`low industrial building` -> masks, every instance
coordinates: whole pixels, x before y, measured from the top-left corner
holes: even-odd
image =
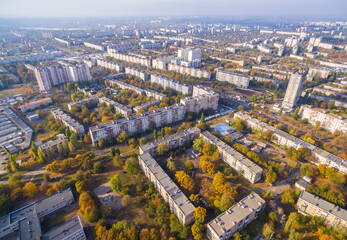
[[[41,99],[36,101],[30,102],[26,104],[22,105],[18,107],[23,113],[34,110],[42,106],[46,106],[52,103],[52,99],[48,97],[48,98]]]

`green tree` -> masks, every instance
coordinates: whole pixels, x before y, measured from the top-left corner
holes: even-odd
[[[277,174],[273,171],[273,169],[271,165],[268,169],[268,170],[265,175],[266,177],[265,181],[267,185],[268,184],[269,185],[271,183],[275,182],[277,178]]]
[[[205,122],[205,120],[204,113],[201,113],[201,116],[200,123],[204,124]]]
[[[203,227],[201,223],[197,221],[192,225],[191,229],[192,233],[192,234],[195,240],[199,240],[203,238]]]
[[[104,167],[101,162],[95,162],[93,168],[93,172],[96,173],[102,173],[104,169]]]
[[[101,211],[95,207],[87,207],[85,210],[84,214],[84,218],[89,222],[93,223],[99,221],[102,216]]]
[[[254,104],[257,100],[257,97],[258,96],[254,95],[251,97],[251,100]]]
[[[333,100],[334,101],[330,101],[328,104],[328,109],[333,109],[335,106],[335,101]]]
[[[69,150],[68,141],[66,140],[65,139],[62,143],[63,149],[66,154],[69,154]]]
[[[156,150],[159,156],[162,156],[168,152],[169,148],[167,144],[168,143],[163,142],[159,144]]]
[[[74,149],[76,149],[78,146],[78,140],[77,135],[76,133],[72,133],[69,140],[70,140],[70,142]]]
[[[157,131],[155,128],[153,131],[153,136],[156,141],[158,138]]]
[[[126,143],[127,139],[129,138],[129,134],[124,131],[122,131],[117,137],[117,141],[118,143],[122,143],[122,144]]]
[[[121,190],[122,186],[121,180],[119,176],[120,175],[115,175],[110,179],[110,183],[111,187],[114,191],[119,192]]]
[[[194,214],[193,212],[196,221],[201,223],[201,225],[204,221],[206,216],[206,209],[202,207],[198,207],[194,210]]]
[[[203,147],[205,143],[203,139],[202,138],[198,138],[194,140],[193,143],[193,148],[199,152],[201,153],[203,149]]]
[[[187,174],[191,174],[194,169],[194,163],[193,165],[192,161],[187,161],[184,167],[184,170]]]
[[[128,159],[127,159],[125,163],[125,167],[124,167],[130,174],[134,174],[136,171],[138,165],[137,163],[137,159],[133,157],[132,157]]]
[[[115,155],[115,149],[116,148],[112,147],[110,149],[110,156],[113,158]]]
[[[293,114],[293,118],[296,119],[298,118],[298,114],[299,114],[300,107],[297,107],[294,112]]]
[[[79,180],[81,181],[77,181],[75,184],[76,191],[80,194],[83,192],[84,192],[88,189],[87,188],[84,180]]]
[[[294,204],[297,200],[299,195],[299,191],[291,189],[292,188],[288,188],[288,189],[283,190],[281,196],[281,201],[284,203],[290,204]]]
[[[99,148],[103,149],[105,146],[105,140],[103,138],[99,138],[98,140],[98,144]]]
[[[164,138],[165,134],[165,129],[163,128],[161,128],[161,137]]]
[[[58,152],[60,156],[63,156],[64,154],[64,150],[61,144],[59,142],[57,145]]]
[[[166,167],[172,174],[175,170],[176,172],[176,167],[174,162],[170,160],[168,160],[167,163]]]
[[[291,230],[290,233],[288,240],[301,240],[302,239],[300,235],[301,234],[295,231],[296,230]]]
[[[283,107],[281,107],[279,111],[279,115],[282,115],[283,109]]]
[[[273,222],[270,222],[266,223],[263,227],[263,234],[265,237],[269,239],[272,234],[274,233],[274,224]]]
[[[31,143],[31,151],[34,156],[34,157],[38,158],[38,152],[37,154],[38,149],[33,141]]]
[[[45,163],[46,161],[46,156],[41,148],[38,148],[38,158],[40,163]]]

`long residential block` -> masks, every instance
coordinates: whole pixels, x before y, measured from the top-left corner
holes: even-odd
[[[243,75],[231,72],[230,72],[220,69],[217,70],[216,79],[219,81],[225,81],[242,88],[248,88],[250,79],[248,76]]]
[[[297,203],[297,207],[300,213],[307,215],[317,216],[323,218],[328,225],[333,226],[341,225],[342,226],[347,227],[347,211],[340,207],[326,201],[317,196],[305,191],[302,191],[299,198]]]
[[[300,107],[299,116],[303,119],[307,119],[310,124],[314,125],[318,123],[319,123],[319,126],[323,128],[328,130],[333,133],[336,131],[343,133],[347,133],[347,120],[345,117],[335,114],[330,113],[328,110],[316,108],[312,108],[311,106],[307,105],[303,105]]]
[[[151,107],[156,105],[159,106],[160,102],[160,100],[155,99],[153,100],[152,100],[148,102],[146,102],[140,105],[133,107],[134,112],[136,112],[140,110],[140,109],[144,109],[142,110],[146,111]]]
[[[138,70],[134,68],[126,67],[125,69],[125,73],[128,74],[133,75],[139,78],[144,81],[146,81],[148,78],[148,74],[144,71]]]
[[[193,204],[189,200],[181,191],[169,176],[165,172],[155,160],[149,153],[145,153],[138,156],[139,164],[141,168],[149,179],[155,186],[159,193],[161,194],[165,201],[169,203],[170,207],[170,211],[174,213],[178,218],[181,223],[186,224],[191,224],[194,220],[194,215],[193,215],[195,208]]]
[[[171,79],[167,78],[166,77],[154,74],[152,74],[151,77],[151,83],[155,83],[159,85],[165,89],[168,88],[170,88],[183,94],[191,94],[192,92],[192,86],[191,86],[187,84],[181,83]]]
[[[99,103],[99,98],[96,96],[91,96],[74,102],[68,103],[68,110],[70,110],[75,106],[81,106],[79,107],[83,106],[88,105],[88,104],[95,105]]]
[[[68,115],[61,110],[59,109],[53,109],[55,110],[51,110],[51,112],[56,120],[57,119],[58,119],[66,126],[72,131],[76,132],[79,136],[82,136],[85,132],[83,125],[79,124],[76,120],[73,119]]]
[[[105,103],[108,107],[108,105],[112,105],[114,108],[116,113],[120,113],[124,116],[126,117],[132,114],[133,113],[132,109],[130,109],[127,107],[119,103],[118,103],[111,99],[104,97],[99,98],[99,100],[100,103]]]
[[[122,131],[124,131],[131,135],[135,133],[141,133],[146,131],[150,129],[152,124],[159,127],[176,122],[180,121],[184,119],[186,114],[186,107],[183,105],[175,105],[163,108],[140,114],[126,118],[121,119],[116,121],[112,121],[101,125],[93,126],[89,129],[93,145],[97,144],[100,138],[106,139],[110,139],[115,137]]]
[[[108,69],[115,70],[119,72],[122,72],[124,69],[122,65],[115,63],[106,61],[102,59],[97,59],[96,61],[97,65]]]
[[[154,98],[160,100],[164,100],[162,99],[166,98],[166,95],[155,91],[150,89],[142,89],[132,85],[116,80],[107,79],[106,81],[113,87],[115,87],[115,86],[122,89],[129,89],[134,91],[138,94],[140,94],[144,93],[148,96],[150,96]]]
[[[206,70],[195,68],[191,68],[178,65],[174,64],[168,64],[168,70],[170,71],[174,71],[183,74],[187,74],[187,75],[199,78],[207,78],[209,81],[211,78],[211,72]]]
[[[236,204],[207,224],[207,235],[208,239],[213,240],[225,240],[231,238],[233,234],[239,231],[245,227],[251,222],[257,218],[259,213],[265,208],[266,202],[257,194],[253,192],[248,196],[244,198]]]
[[[152,65],[152,60],[150,59],[145,58],[147,57],[143,57],[137,56],[124,54],[118,53],[107,52],[109,56],[119,60],[129,62],[138,64],[149,67]]]
[[[149,143],[143,145],[139,147],[139,150],[140,154],[148,153],[152,156],[156,155],[156,150],[158,146],[162,143],[166,143],[168,147],[169,150],[184,146],[185,142],[191,142],[195,139],[199,137],[201,131],[198,127],[194,127],[186,130],[184,130],[175,134],[165,137]]]
[[[237,171],[240,171],[244,177],[252,183],[258,182],[262,178],[263,169],[243,155],[209,132],[204,130],[200,135],[205,141],[211,144],[215,144],[219,151],[224,162],[225,162],[231,167]]]
[[[260,131],[264,131],[269,130],[273,135],[275,137],[274,142],[279,145],[282,145],[288,147],[293,147],[297,149],[301,147],[305,147],[310,150],[312,155],[316,158],[315,164],[325,164],[329,167],[335,168],[345,174],[347,173],[347,160],[339,157],[326,151],[296,137],[259,120],[243,112],[237,112],[234,114],[234,118],[238,118],[246,121],[247,125],[252,128]]]

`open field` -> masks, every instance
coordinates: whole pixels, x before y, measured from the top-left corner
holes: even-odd
[[[21,84],[19,85],[15,85],[15,87],[10,89],[7,89],[0,91],[0,98],[12,97],[13,96],[19,94],[27,95],[28,94],[33,93],[33,90],[26,85],[25,84]]]

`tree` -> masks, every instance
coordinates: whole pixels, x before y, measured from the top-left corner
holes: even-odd
[[[119,155],[115,155],[115,157],[113,159],[113,164],[117,167],[121,166],[123,163],[123,158]]]
[[[298,118],[300,107],[297,107],[294,112],[293,114],[293,118],[296,119]]]
[[[145,228],[143,228],[140,232],[140,238],[138,239],[143,240],[150,240],[150,234],[149,229]]]
[[[78,146],[78,140],[77,135],[76,133],[72,133],[69,140],[70,140],[70,142],[73,148],[76,149]]]
[[[162,156],[168,152],[169,148],[167,144],[168,143],[163,142],[159,144],[156,150],[159,156]]]
[[[328,104],[328,109],[333,109],[335,106],[335,101],[333,100],[334,101],[330,101]]]
[[[38,149],[33,141],[31,143],[31,151],[33,155],[37,158],[38,158],[38,152],[37,154]]]
[[[296,230],[291,230],[290,233],[288,240],[301,240],[302,239],[300,235],[301,234],[295,231]]]
[[[191,174],[194,169],[194,163],[193,165],[192,161],[187,161],[184,167],[184,170],[187,174]]]
[[[110,156],[113,158],[115,155],[115,149],[116,148],[112,147],[110,149]]]
[[[102,173],[104,169],[104,167],[101,162],[95,162],[93,168],[93,172],[96,173]]]
[[[223,212],[229,209],[229,208],[235,204],[234,198],[230,192],[224,192],[219,203],[219,209],[222,213]]]
[[[68,141],[66,140],[65,139],[62,143],[63,149],[66,154],[69,154],[69,150]]]
[[[200,222],[202,224],[204,222],[206,215],[206,209],[202,207],[198,207],[194,210],[194,214],[193,212],[196,221]]]
[[[99,221],[99,220],[102,216],[101,211],[95,207],[87,207],[84,213],[84,218],[89,222],[93,223]]]
[[[137,159],[133,157],[130,158],[126,160],[124,169],[128,171],[130,174],[134,174],[136,170],[138,165],[137,164]]]
[[[153,131],[153,136],[156,141],[158,138],[157,131],[155,128]]]
[[[267,185],[268,183],[268,186],[271,182],[272,183],[276,181],[277,175],[273,170],[273,169],[271,165],[268,169],[268,170],[265,175],[266,177],[265,181]]]
[[[153,228],[150,230],[150,240],[159,240],[159,233],[157,229]]]
[[[297,200],[299,193],[299,192],[290,188],[289,188],[287,189],[286,189],[282,191],[281,200],[283,203],[292,204],[294,204]]]
[[[257,96],[256,95],[252,95],[251,100],[254,104],[257,100]]]
[[[176,167],[174,162],[170,160],[169,161],[168,159],[167,164],[166,166],[169,171],[173,173],[175,170],[176,172]]]
[[[189,177],[184,171],[177,171],[175,175],[176,180],[177,180],[181,187],[189,192],[192,192],[194,188],[194,180]]]
[[[316,170],[314,170],[316,169],[310,166],[312,165],[308,164],[304,164],[300,169],[300,171],[301,175],[305,176],[310,177],[314,176]]]
[[[125,144],[127,139],[129,138],[129,134],[124,131],[122,131],[117,137],[117,142],[120,143]]]
[[[201,153],[203,149],[203,147],[205,143],[203,139],[202,138],[198,138],[194,140],[193,143],[193,148],[199,152]]]
[[[122,186],[121,180],[119,176],[120,175],[115,175],[110,179],[110,183],[112,190],[113,188],[113,191],[119,192],[121,190]]]
[[[244,111],[244,107],[241,105],[240,104],[237,108],[237,111],[243,112]]]
[[[279,115],[281,116],[283,111],[283,107],[281,107],[279,111]]]
[[[200,222],[196,221],[192,226],[191,228],[192,234],[195,240],[199,240],[203,238],[203,227]]]
[[[58,152],[60,156],[63,156],[64,155],[64,151],[62,146],[59,142],[57,145]]]
[[[200,123],[204,124],[205,122],[205,120],[204,113],[201,113],[201,116]]]
[[[201,200],[199,196],[197,195],[191,194],[189,198],[190,200],[195,206],[199,205]]]
[[[266,238],[270,238],[270,237],[274,231],[274,224],[273,222],[270,222],[266,223],[263,227],[263,234]]]
[[[163,128],[161,128],[161,137],[164,138],[165,134],[165,129]]]
[[[81,194],[82,193],[86,191],[87,189],[86,184],[85,186],[85,181],[83,180],[79,180],[81,181],[78,181],[75,183],[76,191]]]
[[[101,149],[105,147],[105,140],[103,138],[99,138],[98,141],[98,145],[100,149],[101,147]]]
[[[38,148],[38,158],[40,163],[45,163],[46,161],[46,155],[44,154],[42,149],[40,148]]]
[[[32,197],[36,194],[37,190],[37,186],[33,183],[32,182],[28,182],[28,184],[27,182],[23,188],[24,194],[24,196],[28,197]]]
[[[289,216],[285,226],[284,231],[286,233],[290,232],[288,231],[296,230],[300,229],[302,226],[301,221],[302,223],[300,214],[296,212],[291,212]]]
[[[128,194],[122,197],[122,206],[126,207],[127,206],[128,206],[131,200],[130,194],[129,196]]]

